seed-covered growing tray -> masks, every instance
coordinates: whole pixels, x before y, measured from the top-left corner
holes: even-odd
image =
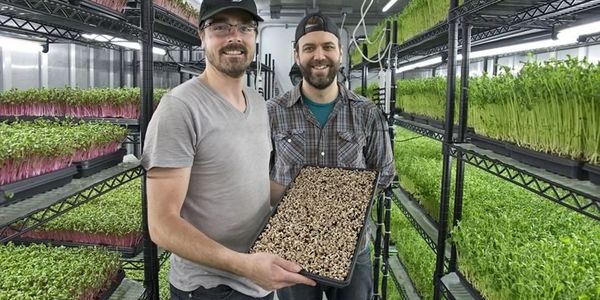
[[[305,166],[300,171],[286,190],[283,198],[267,220],[250,250],[251,253],[264,252],[276,254],[287,260],[298,263],[303,269],[300,273],[324,285],[336,287],[342,287],[349,284],[357,257],[361,249],[361,243],[365,230],[379,173],[374,170]]]

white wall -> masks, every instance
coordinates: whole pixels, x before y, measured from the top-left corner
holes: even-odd
[[[258,39],[259,47],[260,59],[264,60],[265,54],[271,54],[271,58],[275,60],[275,80],[279,82],[281,89],[280,93],[283,93],[293,88],[288,75],[293,63],[293,46],[296,24],[275,24],[269,23],[260,26]],[[346,30],[340,31],[344,66],[347,62],[348,34]],[[367,30],[372,30],[372,28],[367,27]],[[277,96],[276,91],[272,95]],[[353,30],[349,28],[347,30]],[[278,86],[276,82],[275,86]]]

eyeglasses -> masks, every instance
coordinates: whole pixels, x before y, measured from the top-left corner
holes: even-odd
[[[241,34],[246,35],[256,32],[258,25],[254,23],[236,24],[230,24],[223,22],[215,22],[213,23],[209,23],[203,26],[201,30],[208,28],[215,34],[220,36],[224,36],[230,34],[232,29],[236,28]]]

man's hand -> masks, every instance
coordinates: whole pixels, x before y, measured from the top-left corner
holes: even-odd
[[[299,265],[272,254],[266,253],[256,253],[252,254],[248,254],[245,258],[247,263],[247,268],[244,273],[243,276],[251,280],[266,290],[270,291],[298,284],[304,284],[312,286],[316,286],[316,282],[297,273],[302,269]]]

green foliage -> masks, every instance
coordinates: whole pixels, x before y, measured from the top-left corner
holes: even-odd
[[[397,34],[397,42],[400,44],[414,37],[439,24],[447,18],[449,6],[449,2],[444,0],[411,0],[402,11],[395,15],[379,22],[370,34],[368,34],[369,39],[368,50],[369,57],[372,57],[384,49],[385,40],[381,40],[385,27],[386,21],[390,21],[397,20],[398,27]],[[351,61],[353,65],[361,63],[362,59],[356,48],[351,52]],[[459,0],[460,4],[464,0]],[[361,47],[362,43],[358,46]]]
[[[585,59],[569,58],[565,60],[551,60],[543,62],[528,61],[516,77],[507,70],[496,77],[490,78],[486,76],[471,80],[470,95],[471,106],[469,120],[477,131],[488,136],[509,142],[538,151],[551,153],[570,158],[586,160],[593,164],[600,164],[600,64],[592,64]]]
[[[110,252],[101,249],[83,248],[48,247],[44,245],[18,246],[10,243],[6,245],[0,245],[0,295],[0,299],[39,300],[55,300],[78,299],[87,291],[104,287],[109,275],[117,270],[120,265],[118,253]]]
[[[498,76],[491,77],[486,74],[480,77],[471,78],[469,84],[469,125],[473,127],[478,134],[505,141],[538,151],[579,160],[584,160],[596,165],[600,165],[600,64],[589,63],[586,59],[580,61],[575,58],[569,58],[563,61],[553,60],[542,62],[530,61],[524,64],[523,68],[516,76],[506,66]],[[438,77],[419,80],[398,80],[397,85],[397,106],[404,111],[443,120],[445,115],[446,89],[446,80]],[[455,109],[455,120],[458,119],[458,100]],[[457,96],[460,89],[456,88]]]
[[[8,124],[7,122],[0,123],[0,136],[2,136],[2,143],[0,143],[0,167],[5,162],[9,160],[16,163],[35,156],[42,157],[59,157],[70,156],[79,151],[88,151],[93,149],[98,146],[114,142],[119,142],[123,140],[127,134],[127,129],[109,123],[95,122],[79,122],[67,121],[55,122],[44,120],[38,120],[31,122],[20,121]]]
[[[66,214],[41,226],[41,229],[48,230],[69,230],[88,233],[96,233],[118,235],[141,232],[141,179],[135,179],[87,203],[72,210]]]
[[[366,98],[372,101],[378,100],[375,98],[378,97],[379,84],[376,82],[370,82],[372,83],[368,84],[366,94]],[[354,92],[359,95],[363,95],[361,86],[354,88],[353,92]]]
[[[48,104],[74,106],[81,106],[110,105],[116,106],[131,105],[139,106],[141,99],[139,88],[121,88],[117,89],[105,88],[100,88],[84,89],[67,87],[65,88],[46,88],[26,89],[22,90],[16,89],[12,89],[0,92],[0,105],[11,105],[39,103]],[[160,99],[168,90],[164,89],[154,89],[154,102],[157,103]]]
[[[398,251],[398,257],[403,264],[416,289],[423,299],[433,299],[433,275],[435,267],[435,254],[396,205],[393,205],[391,219],[391,234]]]
[[[445,117],[447,86],[445,78],[439,77],[432,77],[430,78],[411,80],[399,80],[396,82],[397,86],[396,91],[396,106],[406,112],[426,116],[438,120],[443,120]],[[458,100],[457,105],[458,108]]]
[[[467,165],[465,173],[463,218],[459,225],[452,230],[452,238],[457,244],[459,256],[459,269],[486,299],[496,300],[513,299],[600,299],[600,255],[592,249],[600,249],[600,223],[565,208],[477,168]],[[396,159],[403,159],[397,170],[404,188],[404,170],[411,170],[410,163],[423,170],[421,177],[434,177],[430,182],[425,179],[412,179],[414,189],[427,190],[432,183],[441,179],[440,173],[433,175],[423,169],[440,168],[441,158],[438,166],[422,164],[423,160],[432,159],[440,148],[440,143],[430,139],[421,138],[397,145]],[[422,193],[416,197],[434,197],[430,199],[418,199],[423,203],[439,201],[439,196]],[[392,225],[392,236],[405,237],[406,233],[398,233],[404,226]],[[402,139],[407,134],[407,130],[399,129],[398,134]],[[421,255],[426,252],[414,252],[406,258]],[[399,250],[410,242],[397,243]],[[399,213],[393,212],[395,218],[404,217]],[[424,150],[434,144],[431,150]]]

